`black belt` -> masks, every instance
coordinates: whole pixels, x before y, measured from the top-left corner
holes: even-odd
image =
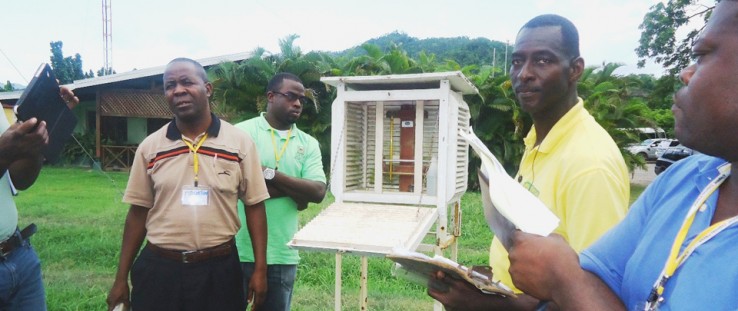
[[[20,231],[18,230],[12,235],[4,241],[0,242],[0,259],[4,259],[13,251],[22,245],[25,240],[27,239],[37,231],[36,225],[32,223]]]
[[[235,241],[232,239],[227,242],[216,246],[200,250],[189,251],[173,250],[163,248],[151,243],[147,243],[146,247],[161,257],[183,263],[195,263],[205,261],[214,258],[222,257],[230,254],[235,251]]]

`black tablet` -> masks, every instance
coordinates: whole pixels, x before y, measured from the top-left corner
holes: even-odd
[[[77,123],[77,118],[68,107],[60,94],[60,89],[57,81],[50,66],[46,63],[41,65],[37,71],[17,102],[15,108],[17,118],[22,121],[35,117],[46,122],[47,129],[49,136],[49,142],[42,152],[46,160],[52,164],[58,161],[62,150],[67,140],[71,135]]]

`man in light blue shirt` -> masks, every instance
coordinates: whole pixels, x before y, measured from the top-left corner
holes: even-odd
[[[33,233],[33,229],[22,231],[18,229],[18,214],[13,197],[16,187],[21,190],[29,188],[35,181],[38,176],[44,161],[41,151],[48,142],[48,135],[45,122],[34,118],[11,125],[3,113],[0,117],[0,177],[0,310],[15,311],[27,310],[31,311],[46,310],[45,295],[41,275],[40,260],[28,241],[28,236]],[[61,88],[61,94],[70,107],[74,107],[79,101],[67,88]]]

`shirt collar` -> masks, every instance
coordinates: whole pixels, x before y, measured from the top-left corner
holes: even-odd
[[[221,122],[219,118],[217,118],[211,111],[211,123],[207,130],[208,136],[211,137],[217,137],[221,126]],[[167,130],[166,137],[171,140],[180,140],[183,136],[177,127],[174,118],[169,124]]]
[[[555,149],[556,146],[572,127],[581,122],[582,119],[590,115],[583,106],[583,100],[579,96],[577,103],[563,116],[557,121],[543,140],[538,147],[538,152],[547,153]],[[533,148],[537,138],[536,136],[535,125],[531,127],[531,128],[528,134],[523,140],[527,151]]]
[[[265,117],[266,112],[262,112],[260,113],[260,117],[258,120],[258,125],[260,130],[265,131],[270,131],[273,129],[271,125],[268,122]],[[292,132],[290,136],[294,136],[296,134],[295,132],[296,124],[293,123],[291,126]],[[279,131],[280,130],[274,129],[275,131]]]
[[[707,156],[693,155],[692,157],[696,158],[698,170],[698,176],[695,176],[694,181],[697,188],[702,192],[712,180],[716,178],[721,174],[720,169],[723,166],[728,164],[728,161],[720,158]]]

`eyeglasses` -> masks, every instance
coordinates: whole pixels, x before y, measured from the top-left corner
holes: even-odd
[[[305,96],[298,95],[294,93],[291,92],[283,93],[276,91],[272,91],[272,93],[278,94],[283,96],[290,102],[300,99],[298,100],[302,103],[300,104],[305,104],[309,102],[309,98]]]

